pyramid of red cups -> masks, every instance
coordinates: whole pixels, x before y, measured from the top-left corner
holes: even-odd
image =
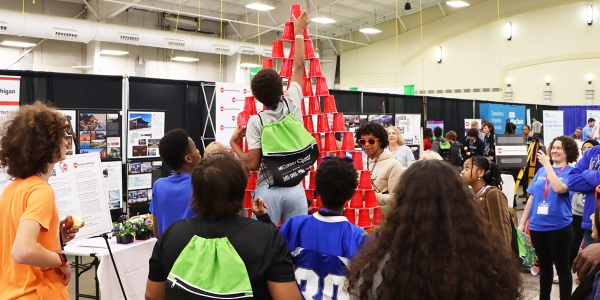
[[[379,225],[384,216],[381,209],[376,200],[376,195],[371,184],[371,175],[369,170],[364,170],[361,150],[355,150],[354,133],[348,131],[345,125],[343,113],[337,111],[334,96],[330,95],[326,80],[322,72],[319,58],[316,57],[312,41],[309,34],[308,27],[304,31],[304,41],[305,59],[309,65],[308,74],[305,68],[302,88],[304,97],[301,104],[304,126],[314,137],[319,150],[320,156],[317,163],[303,180],[307,199],[311,202],[312,213],[317,212],[322,205],[321,197],[315,194],[315,172],[323,157],[334,155],[346,158],[348,152],[351,152],[354,165],[360,176],[359,184],[353,197],[347,203],[343,214],[349,221],[371,233],[374,227]],[[287,91],[290,85],[295,48],[295,41],[293,17],[297,18],[303,13],[299,4],[292,4],[290,11],[290,21],[286,22],[281,40],[274,40],[272,44],[272,56],[262,60],[262,68],[274,68],[273,60],[281,60],[282,64],[279,73],[282,79],[288,79]],[[237,116],[238,124],[245,126],[251,116],[257,114],[256,103],[253,95],[245,98],[244,110]],[[258,172],[250,172],[244,200],[244,208],[248,217],[252,216],[251,207],[252,193],[256,188]],[[283,42],[291,44],[289,56],[285,57],[283,47]],[[239,147],[248,152],[247,141],[244,136],[240,141]],[[342,137],[341,148],[337,144],[335,133],[340,133]],[[333,124],[330,129],[328,115],[333,115]],[[320,102],[323,97],[323,110],[321,111]],[[305,106],[306,98],[309,104],[307,112]],[[313,92],[313,78],[316,83],[316,88]],[[313,120],[316,117],[317,127],[315,128]],[[324,135],[324,143],[321,142]]]

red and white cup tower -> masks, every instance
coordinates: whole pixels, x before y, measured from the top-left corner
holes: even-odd
[[[319,58],[316,57],[312,41],[307,27],[304,31],[304,56],[309,65],[309,70],[305,70],[302,87],[303,97],[301,107],[304,125],[307,131],[312,134],[316,141],[320,153],[320,157],[303,182],[307,199],[312,202],[311,207],[315,213],[322,205],[321,198],[315,194],[315,171],[324,156],[333,155],[346,157],[347,152],[351,152],[355,167],[360,173],[360,181],[355,194],[348,202],[344,214],[350,222],[364,229],[370,233],[375,226],[379,225],[384,216],[381,209],[376,200],[376,196],[372,186],[370,172],[363,169],[362,158],[362,151],[355,151],[354,144],[354,134],[348,131],[345,125],[343,113],[337,111],[334,96],[329,94],[327,82],[323,75]],[[289,89],[295,51],[295,40],[293,20],[301,15],[302,11],[299,4],[292,4],[290,11],[290,21],[286,22],[281,40],[274,40],[272,44],[272,58],[265,58],[262,62],[263,68],[274,68],[273,60],[282,60],[280,72],[281,79],[288,79],[288,84],[286,90]],[[285,57],[283,49],[283,43],[291,43],[289,56]],[[342,144],[339,148],[334,133],[342,133]],[[334,120],[330,129],[329,122],[330,114]],[[324,106],[321,111],[321,98]],[[317,86],[313,89],[313,80]],[[308,101],[308,109],[304,106]]]

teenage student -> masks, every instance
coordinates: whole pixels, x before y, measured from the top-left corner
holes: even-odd
[[[176,221],[194,216],[195,214],[190,208],[190,204],[192,193],[191,175],[194,169],[201,160],[200,154],[194,142],[183,129],[177,129],[167,132],[160,141],[159,148],[160,156],[164,163],[175,172],[168,177],[158,179],[154,184],[152,190],[153,199],[150,204],[150,212],[153,217],[154,223],[153,228],[154,234],[158,239],[166,228]]]
[[[450,156],[449,154],[448,162],[460,173],[463,169],[464,158],[463,155],[463,145],[457,141],[457,135],[454,131],[450,131],[446,133],[446,138],[449,143],[451,143]]]
[[[78,230],[65,230],[64,221],[60,221],[53,188],[46,182],[51,177],[55,163],[66,159],[67,145],[71,140],[73,132],[64,115],[37,101],[32,105],[24,105],[8,116],[0,133],[0,165],[13,180],[4,190],[0,199],[0,230],[3,244],[0,248],[0,299],[69,299],[67,286],[71,277],[70,265],[63,251],[64,244],[74,238]]]
[[[479,138],[479,131],[474,128],[470,128],[467,134],[468,138],[467,145],[466,143],[464,149],[466,152],[467,158],[473,157],[476,156],[482,156],[484,152],[484,145],[483,141]]]
[[[573,232],[571,227],[572,217],[572,207],[571,200],[572,194],[567,187],[573,168],[567,164],[577,161],[578,153],[577,144],[573,139],[567,136],[561,136],[552,140],[549,146],[550,157],[542,151],[537,152],[537,158],[543,167],[537,171],[527,191],[530,196],[524,210],[518,229],[524,232],[528,219],[531,238],[538,260],[541,271],[540,276],[540,300],[550,299],[553,280],[553,265],[555,266],[559,280],[559,292],[561,300],[569,299],[572,292],[572,276],[570,270],[570,249],[573,237]]]

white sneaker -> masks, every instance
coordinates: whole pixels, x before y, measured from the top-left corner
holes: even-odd
[[[557,276],[556,275],[553,279],[553,283],[555,284],[559,284],[559,277]]]

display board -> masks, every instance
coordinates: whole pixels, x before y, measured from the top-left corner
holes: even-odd
[[[152,189],[154,182],[161,177],[161,173],[162,161],[130,161],[127,165],[128,180],[127,197],[127,204],[130,205],[146,204],[152,200]]]
[[[216,106],[215,125],[215,140],[228,147],[230,139],[237,127],[237,115],[244,109],[245,101],[245,97],[252,96],[250,86],[246,84],[229,83],[217,82],[215,85],[215,101],[214,105]],[[259,112],[263,110],[262,104],[256,100],[257,111]]]
[[[556,137],[562,136],[564,131],[564,125],[563,121],[564,115],[564,111],[549,111],[543,110],[543,140],[549,143]]]
[[[421,124],[421,114],[395,114],[395,126],[399,129],[402,136],[406,144],[421,144],[421,140],[422,131],[420,126]]]
[[[590,118],[594,118],[596,121],[595,126],[600,126],[600,111],[598,110],[587,110],[586,113],[586,119],[583,123],[587,126],[587,120]],[[594,138],[598,139],[600,130],[596,130],[596,133],[594,134]]]
[[[107,196],[109,209],[121,209],[123,200],[122,197],[123,194],[122,189],[123,184],[122,167],[122,163],[117,161],[113,162],[102,162],[101,167],[102,165],[103,182],[104,186]]]
[[[13,112],[19,109],[20,93],[20,77],[12,76],[0,76],[0,125],[4,123],[7,117]],[[5,169],[0,168],[0,195],[5,187],[12,182]]]
[[[66,118],[68,123],[71,125],[74,136],[69,137],[70,139],[69,145],[67,148],[67,152],[66,154],[67,156],[76,154],[75,153],[75,142],[77,139],[77,129],[75,126],[77,118],[77,112],[74,110],[56,110],[59,112]]]
[[[494,125],[496,134],[504,134],[507,120],[516,125],[516,134],[522,134],[522,126],[526,124],[525,120],[526,118],[526,107],[518,105],[485,104],[480,104],[480,118],[487,120]]]
[[[103,182],[103,175],[100,157],[100,152],[95,153],[79,154],[69,156],[64,160],[54,165],[52,173],[48,181],[54,190],[56,205],[58,209],[60,218],[63,219],[69,215],[81,217],[85,221],[85,226],[81,228],[74,241],[110,232],[112,228],[112,222],[108,207],[106,204],[108,201]]]
[[[165,112],[130,111],[129,110],[128,119],[128,158],[132,159],[145,158],[160,158],[159,147],[160,139],[164,136],[165,116]]]
[[[527,138],[522,134],[496,134],[496,163],[502,168],[523,168],[527,163]]]
[[[121,114],[117,111],[104,111],[78,110],[78,138],[80,154],[93,153],[98,153],[103,161],[112,161],[121,160],[122,153],[121,128]]]

